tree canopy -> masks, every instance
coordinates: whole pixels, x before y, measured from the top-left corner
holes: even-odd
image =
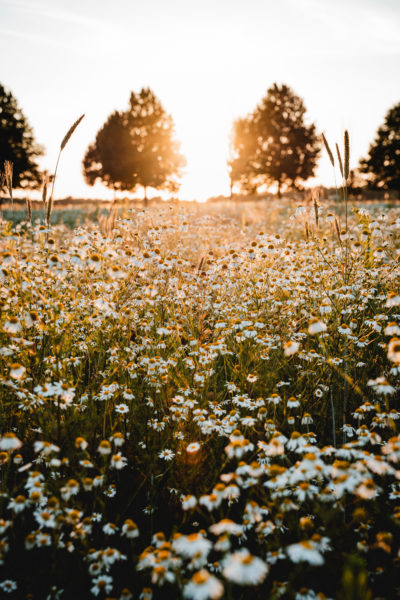
[[[256,109],[246,117],[237,119],[233,126],[231,149],[231,157],[228,164],[232,186],[237,185],[241,191],[254,193],[262,185],[269,186],[276,184],[279,197],[283,187],[287,188],[296,187],[314,174],[320,150],[319,142],[314,124],[306,125],[305,120],[306,109],[302,100],[287,86],[274,84],[268,91]]]
[[[36,161],[43,153],[43,148],[35,142],[33,132],[17,101],[11,92],[6,90],[4,86],[0,83],[0,167],[7,161],[13,162],[13,186],[16,188],[25,188],[30,189],[37,188],[40,184],[41,180],[41,176],[38,165]]]
[[[387,112],[383,125],[378,129],[376,137],[369,149],[368,157],[360,161],[360,171],[367,175],[367,179],[369,187],[400,191],[400,102]]]
[[[131,92],[128,109],[124,111],[116,111],[112,113],[97,134],[94,143],[89,146],[83,161],[83,171],[86,182],[92,186],[98,179],[108,187],[117,190],[135,191],[138,186],[143,186],[145,199],[147,201],[147,188],[162,189],[177,191],[182,168],[187,162],[179,150],[179,145],[174,136],[174,125],[171,116],[167,114],[159,100],[149,88],[143,88],[138,94]]]

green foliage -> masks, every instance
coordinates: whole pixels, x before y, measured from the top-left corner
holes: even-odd
[[[231,181],[243,191],[252,192],[262,185],[277,184],[279,197],[283,186],[287,188],[297,187],[299,183],[313,176],[319,154],[319,145],[314,124],[306,125],[304,118],[306,110],[302,100],[287,86],[274,84],[253,112],[244,118],[240,118],[234,123],[232,141],[232,157],[229,162]]]
[[[342,578],[342,591],[341,589],[340,599],[347,600],[371,600],[372,594],[368,587],[368,574],[366,562],[357,555],[351,555],[346,557]]]
[[[186,160],[179,151],[179,144],[174,138],[174,127],[172,119],[165,111],[159,100],[149,88],[144,88],[137,94],[131,93],[128,110],[113,112],[98,133],[94,143],[89,146],[83,161],[84,176],[89,185],[93,185],[98,180],[102,181],[106,186],[116,190],[134,191],[139,186],[144,187],[145,197],[147,188],[178,190],[178,179]]]
[[[57,209],[52,214],[52,224],[57,225],[62,224],[71,229],[85,223],[85,220],[98,221],[99,216],[108,214],[106,210],[98,207],[96,209],[89,211],[81,208],[65,209]],[[26,222],[27,215],[26,210],[16,209],[8,209],[3,211],[3,218],[14,225]],[[46,221],[46,213],[45,209],[32,210],[32,221],[36,223],[37,219],[43,226]]]
[[[384,123],[378,130],[375,141],[370,145],[368,157],[360,161],[360,168],[361,172],[367,174],[369,186],[373,188],[389,189],[400,191],[400,102],[387,112]]]
[[[12,93],[8,91],[0,83],[0,164],[2,168],[5,161],[10,161],[13,165],[13,185],[15,189],[22,188],[29,189],[36,188],[40,185],[41,177],[36,159],[43,154],[43,149],[35,142],[32,129]]]

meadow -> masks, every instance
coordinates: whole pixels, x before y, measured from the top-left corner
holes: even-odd
[[[400,438],[399,434],[400,346],[400,209],[372,205],[350,205],[346,229],[343,203],[315,197],[301,205],[285,199],[242,204],[160,205],[111,210],[97,219],[80,218],[68,226],[53,213],[51,225],[3,217],[0,223],[0,387],[0,596],[40,600],[105,598],[122,600],[293,599],[298,600],[398,598],[400,591]]]

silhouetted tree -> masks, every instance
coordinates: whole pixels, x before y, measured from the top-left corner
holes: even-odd
[[[108,187],[115,190],[134,190],[137,184],[137,179],[135,170],[132,166],[132,158],[133,150],[131,142],[131,138],[127,124],[126,116],[122,113],[116,111],[110,115],[105,123],[96,136],[95,142],[89,146],[83,161],[83,170],[86,182],[90,185],[94,185],[97,180],[100,180]]]
[[[306,110],[302,100],[287,86],[274,84],[253,112],[246,117],[237,120],[233,125],[232,158],[229,163],[232,180],[244,191],[254,191],[262,185],[276,184],[279,198],[283,187],[291,188],[313,176],[320,150],[315,124],[306,125],[304,118]]]
[[[83,170],[86,181],[92,186],[97,179],[114,189],[133,191],[139,186],[144,187],[144,198],[147,203],[147,188],[164,189],[176,192],[179,187],[178,179],[182,168],[186,163],[185,159],[179,151],[179,144],[174,138],[174,127],[172,119],[165,111],[159,100],[149,88],[144,88],[137,94],[131,93],[127,111],[113,113],[98,133],[94,143],[89,146],[83,161]]]
[[[5,161],[10,161],[13,165],[13,188],[37,188],[41,181],[41,176],[36,159],[43,154],[43,148],[35,142],[32,129],[12,93],[8,91],[0,83],[0,167],[2,167]]]
[[[369,187],[374,188],[397,190],[400,195],[400,102],[387,112],[384,123],[378,130],[375,141],[370,145],[368,157],[360,161],[360,171],[367,175],[367,179]]]

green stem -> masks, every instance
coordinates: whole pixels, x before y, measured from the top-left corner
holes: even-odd
[[[332,430],[333,442],[333,446],[336,447],[336,429],[335,414],[335,410],[333,397],[332,386],[332,377],[331,379],[330,400],[331,404],[332,420]]]
[[[347,401],[347,373],[348,369],[347,356],[347,335],[345,339],[344,358],[344,388],[343,411],[343,427],[346,423]],[[346,434],[344,428],[343,430],[343,444],[347,443],[346,442]]]
[[[48,227],[50,224],[50,220],[53,202],[54,189],[58,166],[61,154],[61,149],[60,149],[57,160],[54,174],[52,183],[52,187],[51,194],[49,200],[46,218],[47,224]]]

